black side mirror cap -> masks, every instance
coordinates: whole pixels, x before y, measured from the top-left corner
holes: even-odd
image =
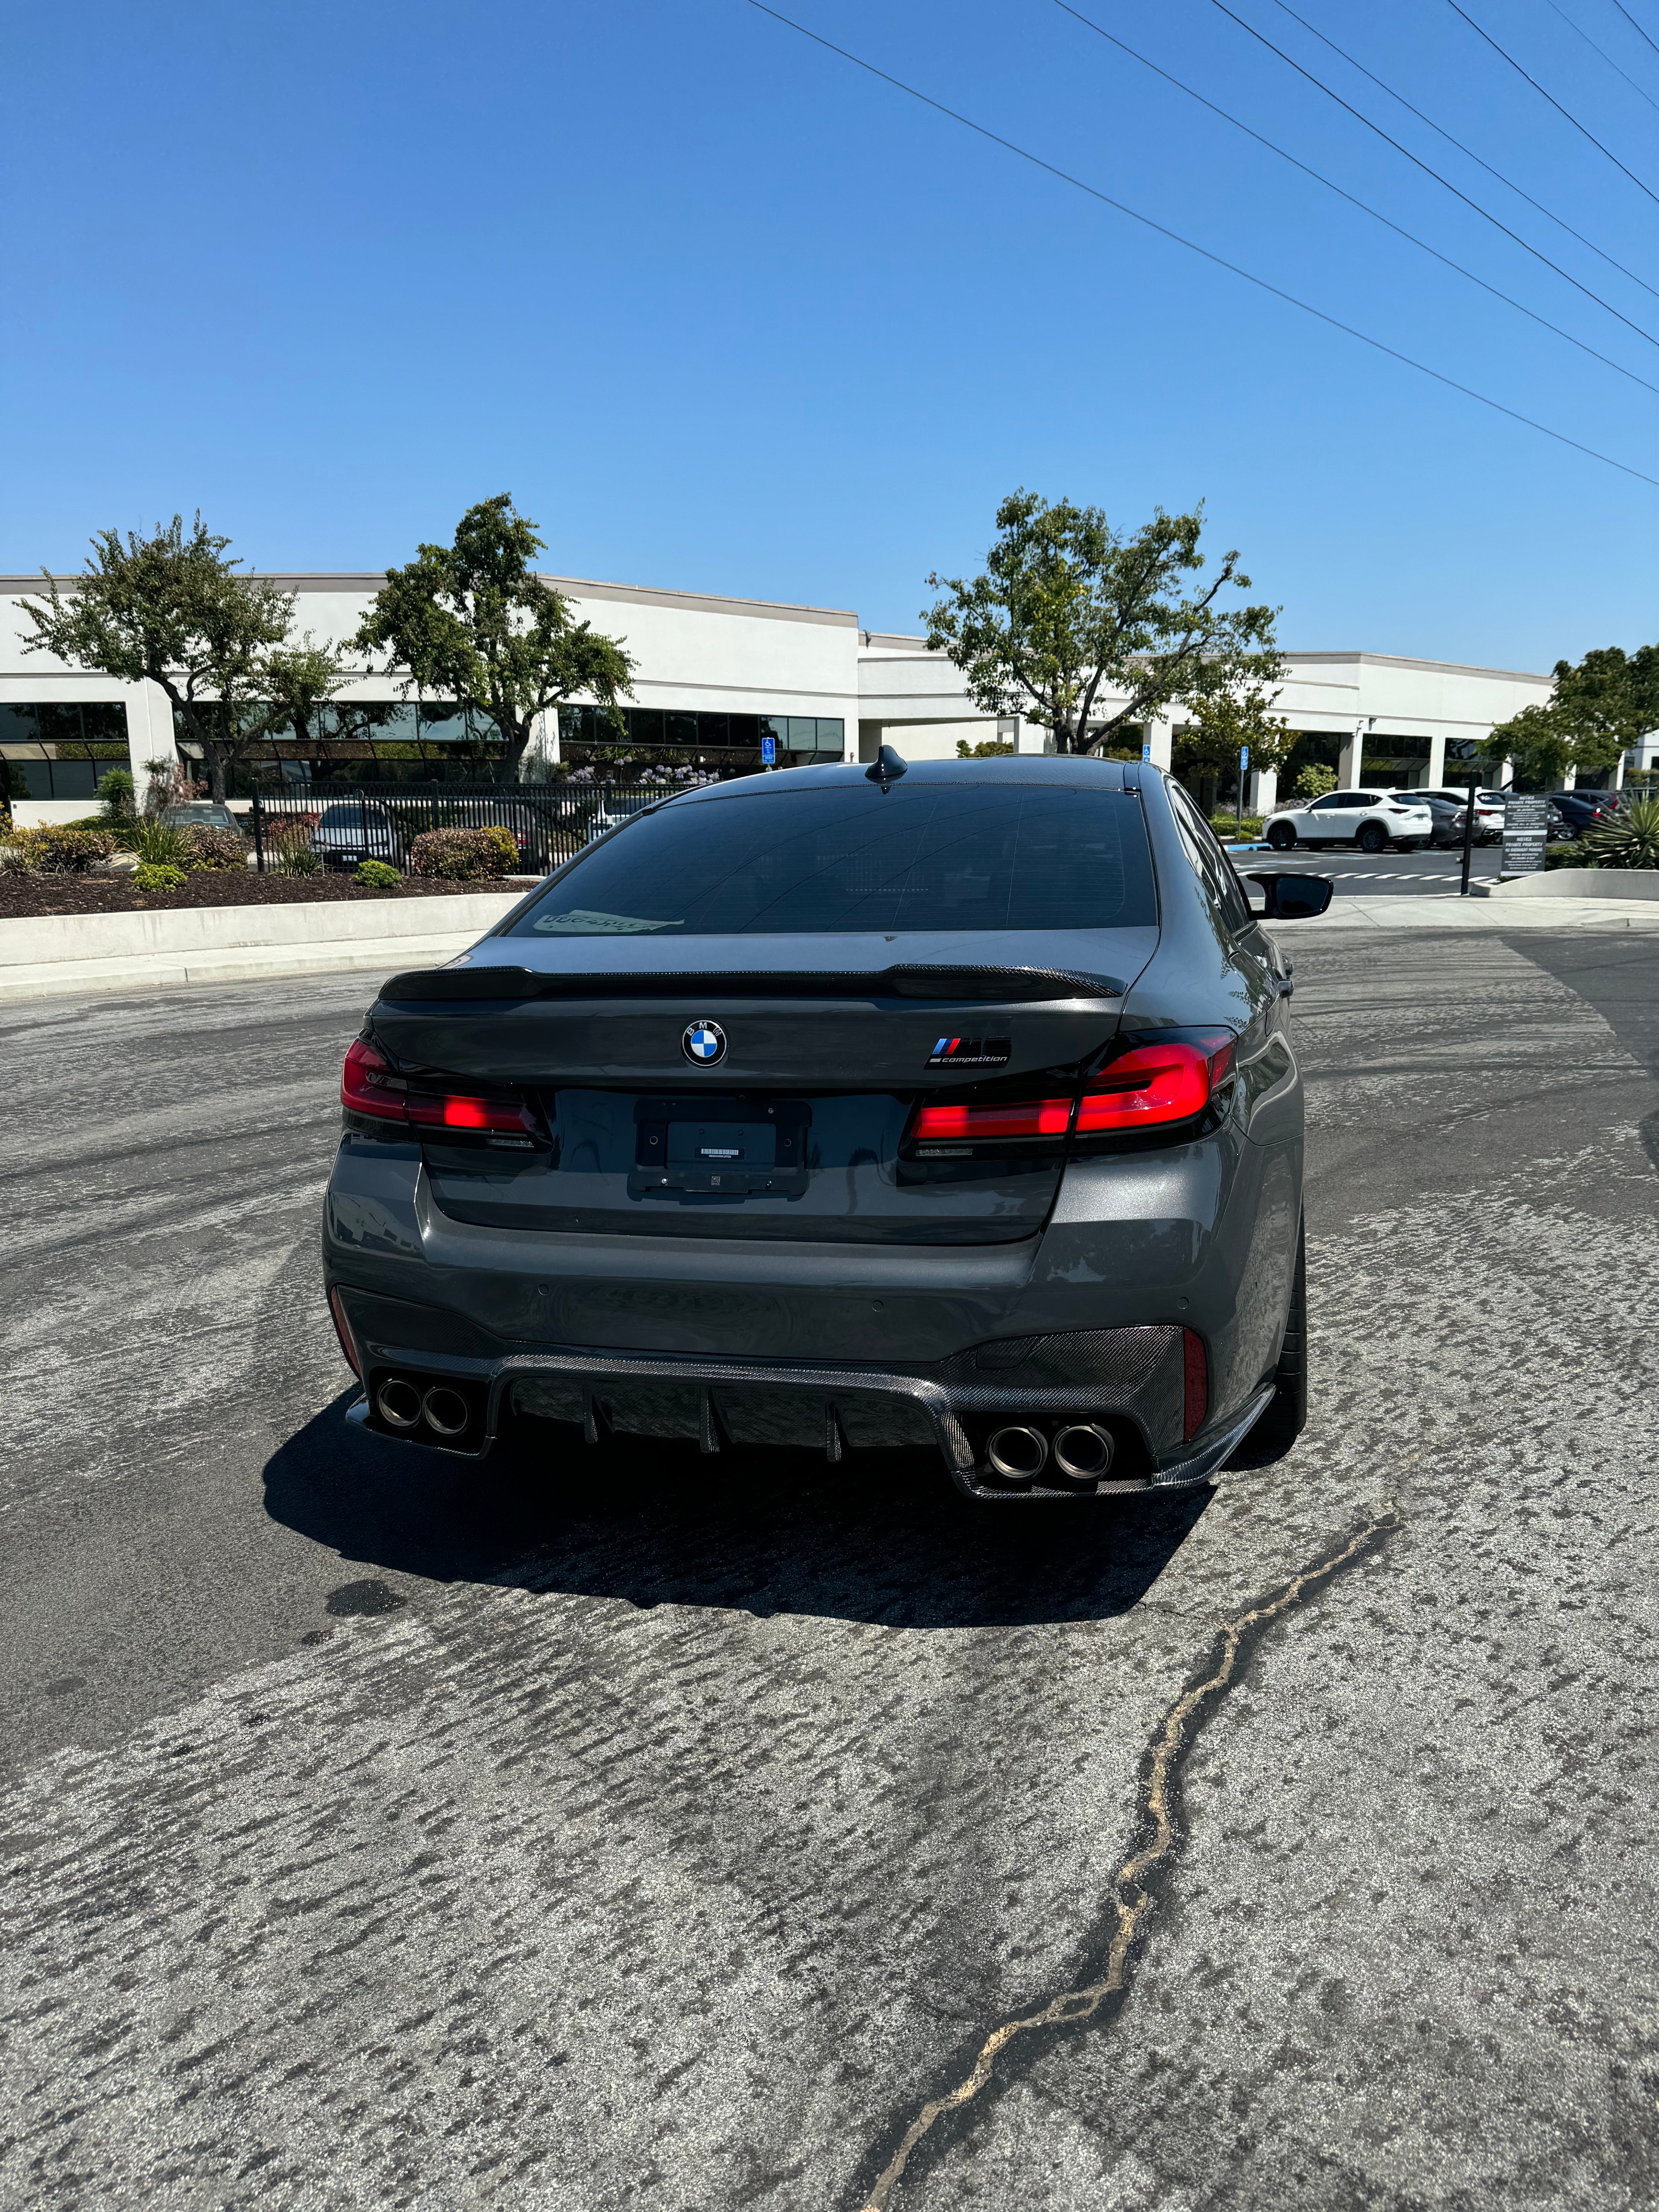
[[[1274,920],[1310,919],[1325,913],[1334,897],[1334,884],[1329,878],[1298,872],[1251,872],[1246,880],[1261,886],[1266,903],[1258,919]]]

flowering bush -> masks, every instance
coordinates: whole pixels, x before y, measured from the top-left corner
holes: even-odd
[[[418,876],[455,880],[476,880],[505,876],[518,866],[517,842],[505,830],[453,828],[428,831],[415,838],[410,852],[411,872]]]

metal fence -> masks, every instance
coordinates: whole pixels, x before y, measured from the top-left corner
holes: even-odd
[[[323,787],[288,784],[257,790],[245,819],[261,872],[313,872],[317,867],[351,868],[368,859],[413,872],[416,839],[440,830],[495,828],[507,830],[518,846],[517,873],[544,875],[627,817],[675,794],[676,784],[514,786],[385,782]]]

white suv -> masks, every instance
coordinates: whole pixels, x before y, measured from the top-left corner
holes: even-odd
[[[1380,853],[1391,845],[1402,851],[1414,850],[1431,841],[1434,825],[1431,810],[1411,795],[1375,790],[1333,791],[1307,805],[1274,813],[1265,826],[1266,841],[1276,850],[1289,850],[1299,843],[1312,847],[1351,842],[1367,853]]]

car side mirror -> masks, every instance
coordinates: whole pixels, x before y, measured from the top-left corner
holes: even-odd
[[[1267,920],[1296,920],[1314,918],[1326,912],[1333,900],[1334,885],[1331,878],[1299,872],[1252,872],[1246,880],[1261,887],[1265,902],[1257,918]]]

